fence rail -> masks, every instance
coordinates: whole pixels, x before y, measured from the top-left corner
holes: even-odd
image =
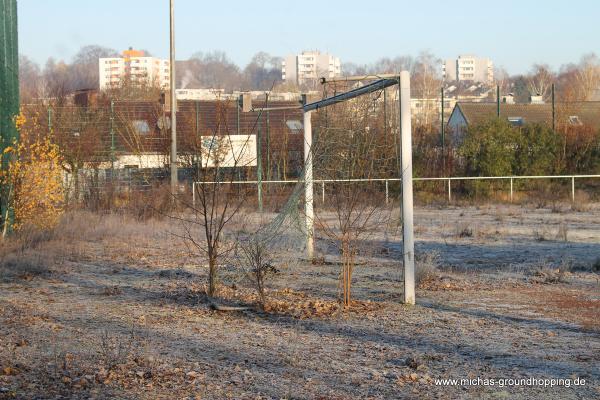
[[[506,180],[510,180],[510,200],[512,203],[514,196],[514,181],[519,179],[523,180],[540,179],[571,179],[571,201],[575,202],[575,179],[594,178],[600,178],[600,175],[535,175],[533,176],[498,176],[476,177],[443,177],[413,178],[413,181],[443,181],[447,182],[448,201],[452,202],[452,181]],[[337,182],[385,182],[385,194],[386,204],[389,204],[389,182],[399,182],[402,178],[373,178],[371,179],[313,179],[314,184],[321,184],[321,190],[322,202],[325,203],[325,184]],[[248,181],[239,181],[219,182],[215,181],[205,182],[192,182],[193,205],[195,206],[196,202],[196,185],[217,184],[251,184],[255,185],[274,184],[294,184],[301,183],[301,180],[264,180],[262,181],[254,180]],[[259,202],[263,200],[259,198]]]

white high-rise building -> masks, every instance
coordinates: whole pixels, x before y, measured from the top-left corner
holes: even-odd
[[[464,81],[479,82],[487,84],[492,84],[494,80],[494,75],[493,64],[491,60],[487,58],[481,58],[470,55],[461,55],[456,59],[452,59],[446,60],[442,66],[442,71],[443,77],[446,82],[459,82]]]
[[[299,85],[309,82],[313,82],[322,77],[331,78],[341,75],[341,62],[339,58],[326,53],[322,54],[317,51],[305,51],[300,54],[287,56],[282,62],[282,79],[286,82],[290,82]]]
[[[134,50],[130,48],[122,53],[122,57],[108,58],[99,58],[99,86],[100,90],[104,90],[120,86],[125,78],[129,78],[133,84],[158,86],[163,89],[168,89],[170,86],[170,61],[167,59],[161,59],[153,57],[147,57],[143,51]]]

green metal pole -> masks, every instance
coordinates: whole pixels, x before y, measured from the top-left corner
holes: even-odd
[[[48,133],[50,134],[52,131],[52,110],[50,106],[48,109]]]
[[[551,87],[551,92],[552,100],[551,98],[552,104],[552,129],[554,133],[555,131],[555,84],[553,83]]]
[[[497,85],[497,104],[497,116],[499,119],[500,115],[500,87],[501,86]]]
[[[262,186],[262,149],[261,126],[260,115],[259,113],[257,128],[257,174],[258,188],[257,186],[258,192],[258,203],[259,213],[263,211]]]
[[[116,159],[115,156],[115,144],[114,123],[114,102],[115,101],[111,100],[110,107],[110,125],[111,147],[111,173],[114,174],[114,163]]]
[[[271,158],[270,135],[270,114],[268,109],[269,105],[269,95],[270,94],[266,93],[266,98],[265,107],[267,108],[266,115],[266,135],[267,157],[267,180],[271,180]]]
[[[15,119],[19,112],[20,103],[19,99],[18,52],[17,7],[17,0],[2,0],[0,8],[0,116],[1,154],[4,154],[4,149],[18,141],[19,135],[15,125]],[[9,184],[1,188],[0,208],[2,224],[2,235],[6,235],[12,231],[14,220],[13,197],[13,186]],[[2,168],[7,171],[11,160],[9,155],[2,157]]]
[[[202,140],[199,129],[199,103],[197,100],[195,103],[195,127],[197,139],[200,140],[200,147],[197,151],[200,153],[197,157],[196,166],[197,164],[197,172],[198,178],[200,177],[201,167],[201,158]]]

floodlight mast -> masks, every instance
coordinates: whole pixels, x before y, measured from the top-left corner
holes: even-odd
[[[313,198],[313,178],[311,149],[312,143],[312,132],[311,115],[312,111],[332,105],[366,94],[381,90],[394,85],[399,85],[399,102],[401,149],[402,214],[403,230],[404,297],[404,303],[414,305],[415,301],[414,238],[413,213],[412,155],[410,93],[410,75],[408,71],[403,71],[398,75],[380,75],[328,79],[322,78],[322,83],[334,81],[355,81],[371,79],[378,79],[377,81],[335,96],[307,104],[302,107],[304,112],[305,197],[305,205],[307,236],[307,255],[311,260],[314,255],[314,221]]]
[[[178,183],[177,149],[177,117],[176,81],[175,68],[175,29],[174,24],[175,20],[174,11],[174,0],[170,0],[170,73],[171,117],[171,153],[170,157],[171,183],[171,192],[174,197],[177,193]]]

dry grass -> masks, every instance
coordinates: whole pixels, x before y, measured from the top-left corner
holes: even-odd
[[[534,268],[529,273],[535,282],[549,284],[568,283],[573,269],[573,264],[571,260],[567,259],[563,259],[559,266],[555,267],[551,266],[546,262],[542,261]]]
[[[559,226],[556,236],[556,239],[559,240],[566,242],[568,241],[568,228],[567,224],[563,221],[562,221]]]
[[[409,308],[398,303],[402,287],[398,280],[398,264],[368,263],[357,269],[356,300],[348,311],[342,311],[336,301],[337,266],[299,263],[298,268],[281,268],[274,278],[265,310],[251,308],[240,312],[221,312],[209,309],[202,284],[207,273],[199,261],[186,259],[186,249],[167,232],[176,229],[172,221],[153,220],[139,221],[135,216],[109,214],[99,215],[81,211],[68,213],[54,231],[44,235],[31,234],[20,242],[15,238],[2,243],[2,268],[20,261],[22,271],[33,271],[29,282],[15,276],[0,288],[0,398],[138,398],[142,399],[199,397],[204,398],[391,398],[428,396],[436,398],[485,397],[486,393],[465,391],[462,387],[435,387],[430,379],[474,374],[483,376],[490,371],[513,379],[528,375],[588,374],[590,382],[597,382],[598,307],[590,272],[571,272],[572,263],[567,260],[556,266],[556,253],[531,269],[530,265],[541,258],[526,259],[515,279],[490,267],[490,260],[510,252],[515,243],[484,243],[479,234],[495,227],[492,208],[479,220],[468,214],[470,223],[477,228],[477,241],[448,237],[454,224],[442,210],[431,210],[429,226],[418,239],[416,265],[418,304]],[[505,213],[505,220],[522,233],[516,240],[536,255],[561,247],[573,254],[580,229],[578,222],[570,225],[572,243],[536,243],[531,236],[532,228],[546,224],[547,210],[531,219],[519,220],[519,210]],[[567,397],[573,393],[563,388],[506,388],[505,397],[524,399],[528,398]],[[258,294],[248,287],[221,286],[220,296],[234,303],[256,303]],[[389,241],[390,254],[377,254],[377,259],[398,259],[399,241]],[[584,258],[580,248],[576,261],[600,270],[600,258]],[[592,398],[598,385],[581,388],[583,397]],[[473,259],[486,265],[486,274],[472,264]],[[506,225],[499,236],[514,235]],[[455,210],[451,218],[465,218]],[[460,266],[469,273],[452,272]]]
[[[415,274],[415,278],[417,287],[421,287],[439,277],[439,272],[440,258],[439,253],[435,252],[430,252],[422,254],[418,254],[416,258]]]
[[[30,252],[17,254],[11,253],[2,256],[0,260],[0,276],[1,280],[6,282],[16,280],[31,280],[40,276],[48,276],[51,274],[51,270],[47,265],[49,260],[39,253],[31,253]]]
[[[468,238],[473,237],[474,232],[472,227],[465,223],[460,224],[456,226],[455,236],[459,238]]]

